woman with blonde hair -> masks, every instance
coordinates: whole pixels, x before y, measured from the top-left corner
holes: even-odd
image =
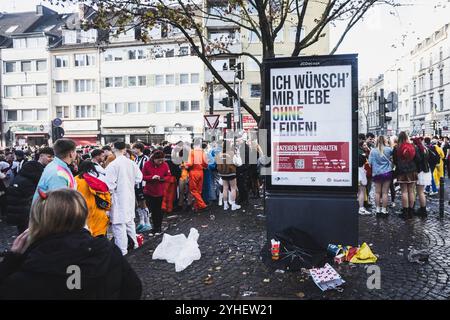
[[[223,186],[223,197],[224,209],[225,211],[229,209],[229,205],[231,204],[231,210],[234,211],[239,209],[242,207],[236,203],[237,187],[236,171],[236,166],[234,163],[233,158],[234,156],[233,149],[230,145],[227,153],[227,143],[228,142],[224,141],[223,148],[221,152],[216,155],[216,161],[218,173],[222,180]]]
[[[371,150],[369,157],[369,163],[372,167],[373,181],[375,185],[375,194],[376,214],[388,215],[387,207],[388,203],[388,191],[393,178],[392,165],[391,157],[393,152],[391,147],[387,146],[387,139],[382,135],[377,138],[376,147]]]
[[[0,299],[139,299],[142,291],[141,282],[126,260],[122,255],[121,250],[104,237],[94,238],[85,228],[88,211],[87,205],[83,197],[79,192],[69,189],[57,189],[46,194],[38,189],[39,196],[31,208],[30,215],[29,229],[16,238],[10,251],[4,254],[4,259],[0,264]]]

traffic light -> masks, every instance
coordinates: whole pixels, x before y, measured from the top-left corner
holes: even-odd
[[[244,80],[244,64],[242,63],[238,63],[236,66],[236,77],[241,80]]]
[[[227,113],[226,116],[226,123],[227,127],[225,128],[230,129],[232,128],[232,113]]]
[[[392,117],[388,116],[388,114],[390,111],[390,110],[387,106],[389,103],[384,96],[384,89],[380,89],[380,94],[378,97],[379,110],[380,120],[380,126],[383,128],[386,123],[391,121],[392,119]]]
[[[231,97],[229,96],[228,96],[224,98],[219,101],[219,104],[221,104],[225,107],[228,108],[232,108],[233,106],[233,102]]]
[[[53,143],[57,140],[63,138],[65,133],[63,128],[58,126],[54,126],[52,123],[52,139]]]

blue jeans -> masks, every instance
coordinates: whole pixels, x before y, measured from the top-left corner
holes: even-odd
[[[432,185],[431,184],[432,192],[436,193],[437,191],[438,193],[438,190],[435,183],[434,179],[434,175],[433,174],[434,170],[432,171],[430,170]],[[426,189],[427,192],[429,192],[430,188],[430,186],[427,186]]]

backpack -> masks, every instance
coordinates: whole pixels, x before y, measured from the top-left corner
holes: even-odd
[[[435,146],[428,147],[427,145],[427,149],[429,152],[429,160],[428,160],[430,167],[435,168],[438,163],[439,165],[440,159],[440,157],[438,153],[434,147]]]

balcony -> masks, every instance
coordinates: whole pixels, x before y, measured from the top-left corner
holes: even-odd
[[[237,43],[229,44],[223,44],[223,49],[215,48],[211,50],[211,54],[228,53],[241,53],[242,51],[242,43],[238,42]]]
[[[230,21],[226,21],[220,20],[217,18],[210,17],[206,17],[205,20],[205,24],[206,28],[218,28],[216,29],[224,28],[237,27],[236,23]]]

